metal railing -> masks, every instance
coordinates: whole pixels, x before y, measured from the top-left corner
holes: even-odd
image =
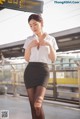
[[[52,94],[48,94],[50,95],[46,94],[46,96],[47,98],[52,97],[53,100],[55,100],[59,99],[59,94],[61,93],[68,94],[66,95],[73,97],[70,99],[75,98],[75,95],[77,95],[78,99],[77,97],[77,102],[79,102],[78,105],[79,103],[79,108],[80,106],[80,66],[77,62],[76,65],[76,67],[72,69],[73,68],[69,69],[68,68],[66,69],[57,69],[57,65],[58,66],[62,65],[59,63],[58,64],[56,63],[54,64],[49,64],[50,68],[50,73],[51,71],[53,75],[52,80],[52,81],[49,85],[48,83],[47,92],[50,91],[51,91]],[[11,94],[12,93],[15,96],[17,96],[17,94],[24,95],[26,95],[26,91],[24,86],[23,75],[26,65],[25,63],[21,63],[17,64],[14,64],[0,65],[1,68],[0,73],[1,76],[0,77],[1,78],[2,78],[3,75],[3,80],[1,79],[0,79],[0,85],[6,85],[8,88],[8,93],[11,93],[9,92],[12,90]],[[71,85],[59,84],[57,82],[57,72],[65,72],[63,73],[68,72],[77,72],[77,80],[78,82],[76,86],[74,86],[75,90],[77,88],[78,90],[76,94],[76,91],[68,92],[64,92],[64,90],[65,88],[63,87],[68,87],[66,88],[72,90],[71,86],[70,88]],[[10,91],[10,88],[11,88],[10,85],[12,85],[12,89],[11,89]],[[6,73],[8,75],[10,75],[6,77]],[[63,88],[63,92],[62,89],[59,89],[62,87]],[[9,80],[7,82],[6,78]],[[65,78],[61,79],[64,80],[64,79]],[[66,64],[65,62],[64,64]],[[7,67],[8,65],[8,69]],[[8,74],[7,72],[8,70]],[[22,94],[21,92],[22,90]]]

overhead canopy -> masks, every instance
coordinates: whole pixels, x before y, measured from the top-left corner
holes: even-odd
[[[0,6],[1,8],[0,9],[5,8],[7,8],[17,10],[28,12],[41,13],[43,12],[43,1],[39,0],[6,0],[8,1],[4,0],[0,0]]]
[[[59,4],[59,5],[54,3],[54,0],[43,0],[44,2],[44,7],[43,14],[42,14],[44,23],[43,25],[44,29],[43,27],[44,32],[51,33],[49,34],[54,33],[55,33],[59,31],[63,31],[67,29],[75,28],[80,26],[80,6],[79,4],[75,5],[77,4],[71,5],[73,4],[68,5],[70,4],[63,5]],[[0,10],[0,34],[1,32],[0,37],[0,45],[13,42],[23,40],[21,39],[26,39],[26,37],[32,34],[32,32],[27,21],[28,21],[29,15],[33,13],[27,12],[16,10],[8,9],[4,8],[6,9]],[[7,1],[9,0],[5,0]]]
[[[50,35],[54,36],[56,38],[59,48],[58,52],[59,50],[59,52],[64,51],[74,50],[78,50],[79,49],[80,51],[80,27],[75,27],[77,28],[74,28],[66,30],[59,32],[57,32]]]

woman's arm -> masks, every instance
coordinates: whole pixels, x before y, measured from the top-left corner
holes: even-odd
[[[48,56],[53,63],[56,59],[56,51],[53,47],[48,41],[42,40],[40,43],[41,46],[45,46],[45,45],[49,46],[50,51],[48,55]]]
[[[24,57],[27,62],[29,62],[30,57],[31,53],[31,48],[29,47],[26,48],[28,49],[25,49]]]
[[[27,62],[29,62],[30,57],[31,53],[31,49],[36,46],[38,46],[38,42],[39,43],[37,40],[33,40],[28,46],[25,50],[24,57]]]
[[[48,45],[50,49],[50,54],[49,52],[48,56],[51,60],[53,62],[57,61],[56,60],[56,52],[53,47],[49,44]]]

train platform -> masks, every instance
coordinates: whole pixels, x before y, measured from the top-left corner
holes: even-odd
[[[9,119],[32,119],[31,116],[30,108],[29,104],[28,99],[27,97],[19,96],[14,97],[13,95],[8,95],[8,94],[6,95],[0,95],[0,111],[3,110],[8,110],[9,112]],[[45,119],[80,119],[80,108],[77,108],[76,105],[68,104],[66,104],[54,101],[44,100],[43,105],[45,115]],[[5,118],[0,118],[3,119]]]

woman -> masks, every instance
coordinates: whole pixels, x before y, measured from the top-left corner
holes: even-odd
[[[43,111],[42,104],[45,94],[48,81],[49,77],[49,70],[48,63],[53,62],[56,60],[56,51],[58,48],[57,44],[56,43],[55,38],[49,35],[43,31],[43,20],[41,16],[42,15],[35,14],[31,14],[28,19],[28,22],[30,27],[34,34],[26,39],[26,41],[23,47],[25,50],[24,57],[28,64],[25,70],[24,75],[24,81],[27,91],[31,108],[32,115],[32,119],[45,119],[44,113]]]

